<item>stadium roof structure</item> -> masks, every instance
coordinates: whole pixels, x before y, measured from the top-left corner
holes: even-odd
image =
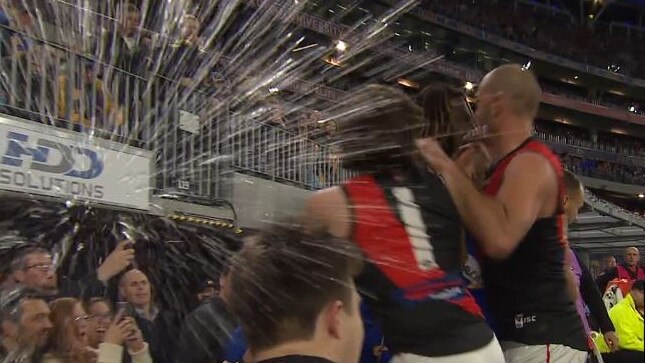
[[[578,221],[569,227],[569,240],[571,245],[591,254],[621,254],[626,247],[635,246],[645,250],[645,218],[625,210],[609,202],[595,196],[590,191],[585,191],[585,210],[579,216]]]
[[[579,0],[558,0],[554,1],[542,0],[521,0],[521,2],[539,4],[561,10],[577,18],[581,13],[585,17],[589,15],[593,15],[595,20],[600,20],[604,22],[615,22],[628,23],[632,25],[638,25],[639,20],[639,16],[645,16],[645,0],[587,0],[583,1]]]

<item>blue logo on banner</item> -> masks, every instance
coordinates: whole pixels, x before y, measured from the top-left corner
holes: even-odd
[[[48,140],[44,139],[38,139],[34,148],[27,145],[30,136],[16,132],[8,132],[7,136],[8,142],[6,151],[0,163],[6,165],[17,167],[23,167],[24,159],[25,155],[31,157],[31,162],[28,169],[49,173],[60,174],[72,177],[84,179],[92,179],[98,177],[103,171],[103,163],[95,151],[74,146],[69,146]],[[89,167],[84,170],[79,170],[75,168],[76,161],[75,156],[82,155],[91,161]],[[54,156],[58,152],[60,161],[52,164],[52,160],[56,160]]]

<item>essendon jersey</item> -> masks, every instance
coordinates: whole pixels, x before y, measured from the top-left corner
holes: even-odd
[[[461,225],[459,215],[446,188],[438,177],[425,171],[416,171],[399,182],[389,175],[363,176],[352,179],[343,186],[353,217],[352,239],[361,249],[368,259],[366,268],[357,281],[366,301],[370,304],[375,314],[381,320],[384,334],[394,354],[403,352],[426,356],[442,356],[462,353],[483,347],[491,341],[493,336],[472,296],[465,290],[461,276],[463,250]]]
[[[498,162],[493,170],[484,191],[489,195],[496,196],[502,184],[506,168],[516,156],[526,152],[536,153],[543,156],[550,162],[558,177],[559,198],[558,209],[554,216],[536,220],[515,250],[507,259],[500,261],[484,259],[482,266],[484,283],[488,297],[488,301],[495,319],[496,333],[500,341],[512,341],[529,345],[560,344],[584,351],[587,347],[581,322],[576,310],[575,305],[568,293],[564,267],[567,244],[564,226],[565,220],[563,208],[564,197],[563,168],[557,156],[543,143],[530,138],[516,149]]]

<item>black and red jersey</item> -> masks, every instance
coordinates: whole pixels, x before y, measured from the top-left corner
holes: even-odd
[[[539,154],[546,158],[557,173],[559,194],[558,209],[553,217],[537,219],[515,250],[506,260],[498,261],[484,258],[482,269],[484,283],[490,307],[495,319],[496,333],[500,341],[513,341],[529,345],[560,344],[584,351],[587,347],[583,329],[573,301],[568,293],[564,267],[567,243],[563,205],[565,189],[563,179],[563,169],[559,159],[547,146],[536,140],[530,138],[498,162],[492,171],[485,189],[486,194],[495,196],[501,187],[507,167],[514,158],[523,153],[530,152]]]
[[[426,171],[416,171],[401,179],[385,174],[359,176],[342,185],[353,216],[353,227],[351,239],[361,248],[367,259],[366,268],[357,281],[360,290],[382,324],[384,334],[393,353],[409,353],[426,356],[442,356],[467,352],[483,347],[493,339],[493,333],[484,321],[480,310],[473,298],[465,289],[461,275],[462,258],[465,254],[460,217],[448,192],[439,177]]]

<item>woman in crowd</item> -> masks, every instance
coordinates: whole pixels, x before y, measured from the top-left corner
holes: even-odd
[[[101,297],[94,297],[84,302],[84,307],[89,316],[87,334],[89,346],[93,349],[99,349],[99,345],[105,341],[105,335],[112,322],[114,317],[112,305],[108,300]]]
[[[53,327],[47,352],[42,363],[121,363],[123,350],[122,343],[127,347],[134,363],[152,363],[148,349],[148,345],[143,341],[141,333],[132,318],[124,317],[121,311],[105,331],[103,342],[98,345],[98,350],[93,349],[89,344],[88,337],[88,316],[80,301],[73,298],[60,298],[51,303],[51,319]]]

